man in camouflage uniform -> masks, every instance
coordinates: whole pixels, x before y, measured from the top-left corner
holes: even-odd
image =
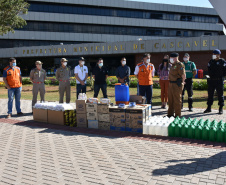
[[[36,64],[36,68],[32,69],[30,73],[30,80],[31,80],[33,84],[33,88],[32,93],[33,91],[32,107],[36,104],[37,100],[38,91],[39,93],[40,91],[41,102],[44,102],[45,100],[45,84],[44,84],[46,77],[46,72],[43,68],[42,70],[42,64],[44,64],[40,61],[36,61],[35,64]]]
[[[70,85],[70,69],[71,68],[67,67],[67,60],[64,58],[62,58],[61,61],[61,67],[57,69],[56,74],[56,78],[59,82],[59,103],[63,103],[64,95],[65,90],[66,92],[66,103],[70,103],[71,88]]]

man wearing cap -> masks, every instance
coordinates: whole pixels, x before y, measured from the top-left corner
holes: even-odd
[[[181,103],[182,99],[181,97],[185,79],[186,77],[184,64],[178,60],[179,56],[179,54],[177,53],[171,53],[170,57],[170,61],[172,64],[172,66],[169,72],[169,79],[170,81],[168,95],[168,117],[174,116],[174,112],[175,113],[175,117],[179,116],[180,118],[181,114]]]
[[[40,61],[36,61],[35,64],[36,64],[36,68],[32,69],[30,73],[30,80],[32,81],[33,85],[33,91],[32,89],[33,96],[32,103],[32,107],[36,104],[37,100],[38,91],[39,93],[40,91],[41,102],[44,102],[45,100],[45,85],[44,83],[46,79],[46,72],[43,68],[42,70],[42,64],[44,64]]]
[[[86,80],[88,77],[88,70],[87,66],[83,65],[85,64],[85,59],[82,57],[80,57],[79,60],[79,65],[76,66],[74,70],[75,78],[76,78],[77,90],[77,100],[78,98],[79,93],[86,93]]]
[[[56,74],[56,78],[59,82],[59,103],[63,103],[64,95],[65,91],[66,93],[66,103],[70,103],[70,96],[71,92],[70,81],[70,69],[71,68],[67,67],[67,63],[69,61],[64,58],[62,58],[61,61],[61,67],[57,69]]]
[[[183,105],[185,90],[187,90],[188,98],[188,107],[190,112],[194,111],[193,110],[192,103],[193,105],[193,97],[192,99],[193,93],[193,81],[192,79],[196,76],[197,72],[196,66],[195,63],[189,60],[190,59],[190,55],[187,53],[186,52],[183,59],[184,61],[183,63],[185,67],[186,76],[185,83],[182,93],[182,108],[183,110]]]
[[[153,64],[151,63],[150,62],[151,55],[149,53],[145,53],[143,57],[143,61],[136,66],[135,71],[134,73],[137,78],[139,82],[139,95],[144,96],[146,96],[147,102],[147,104],[152,104],[152,95],[153,83],[153,79],[152,79],[155,73],[155,69]]]
[[[217,91],[218,99],[219,110],[219,114],[223,114],[224,98],[223,92],[224,86],[224,76],[226,76],[226,61],[222,58],[220,58],[221,51],[218,49],[217,49],[213,51],[212,59],[209,61],[208,66],[208,73],[209,75],[207,79],[208,87],[208,97],[207,104],[208,106],[204,113],[208,113],[211,112],[211,107],[213,103],[213,98],[215,89]]]
[[[10,118],[12,115],[12,110],[14,95],[15,97],[15,101],[17,113],[17,115],[23,115],[22,111],[21,113],[20,102],[22,86],[22,82],[21,71],[19,67],[17,67],[16,60],[15,58],[10,58],[9,61],[9,66],[5,67],[3,73],[3,80],[8,90],[8,114],[6,118]]]

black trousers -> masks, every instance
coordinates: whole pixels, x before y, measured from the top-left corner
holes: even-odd
[[[208,106],[212,106],[213,102],[214,94],[215,89],[217,91],[218,99],[218,105],[220,106],[224,106],[224,100],[223,89],[224,83],[223,79],[221,80],[214,80],[210,79],[206,82],[208,82],[208,99],[207,104]]]
[[[152,98],[153,90],[153,86],[151,85],[139,85],[139,95],[144,96],[146,96],[147,104],[152,104]]]
[[[94,98],[97,98],[100,90],[101,88],[104,98],[107,98],[107,84],[94,84]]]
[[[193,102],[192,95],[193,97],[193,82],[192,78],[187,78],[185,81],[184,90],[183,88],[182,95],[182,103],[183,103],[185,91],[186,89],[188,96],[188,103],[190,106]]]

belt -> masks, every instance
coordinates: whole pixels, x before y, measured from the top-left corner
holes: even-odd
[[[68,80],[58,80],[64,82],[70,81]]]
[[[38,84],[44,83],[45,82],[32,82]]]
[[[177,83],[177,81],[170,81],[170,83]]]

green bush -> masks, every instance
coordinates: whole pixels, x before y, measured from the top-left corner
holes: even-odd
[[[75,79],[71,79],[70,82],[71,87],[72,86],[76,86],[76,80]]]
[[[118,84],[118,80],[117,77],[108,77],[106,81],[107,85],[110,86],[114,86],[117,82]]]
[[[51,85],[51,80],[50,79],[46,79],[44,83],[47,85]]]
[[[31,80],[29,79],[31,78],[22,78],[22,83],[23,85],[32,84]]]
[[[137,79],[134,79],[130,81],[130,87],[137,87],[138,81],[137,83]]]
[[[207,81],[194,81],[193,84],[193,89],[196,90],[207,90],[208,88],[208,86]]]

